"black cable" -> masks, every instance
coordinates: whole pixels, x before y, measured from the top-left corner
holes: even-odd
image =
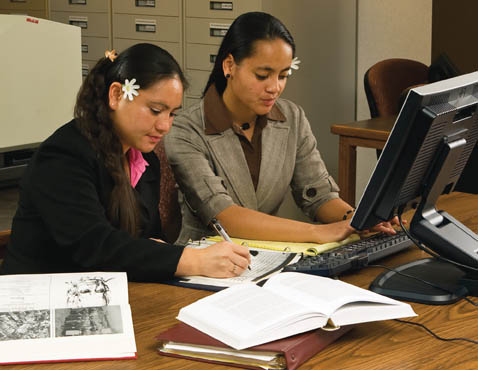
[[[394,319],[395,321],[416,326],[420,327],[427,331],[430,334],[437,339],[444,341],[464,341],[469,342],[474,344],[478,344],[478,341],[473,340],[468,338],[459,337],[455,338],[447,338],[441,337],[435,333],[430,329],[423,324],[404,320],[400,319]],[[401,272],[392,268],[386,267],[388,266],[375,264],[373,265],[368,265],[368,267],[374,267],[383,268],[387,270],[391,271],[405,277],[411,278],[429,285],[442,290],[446,291],[446,292],[454,294],[455,293],[444,287],[435,284],[414,276],[407,274]],[[462,298],[474,306],[478,306],[478,304],[474,303],[472,300],[465,296]]]
[[[434,337],[439,340],[446,341],[465,341],[474,344],[478,344],[478,341],[467,338],[460,337],[452,338],[445,338],[440,336],[436,334],[430,329],[428,328],[424,325],[420,323],[413,322],[400,319],[394,319],[395,321],[416,326],[423,328],[425,330]]]
[[[401,212],[398,216],[399,222],[402,229],[411,241],[420,249],[426,253],[429,254],[437,259],[453,264],[456,266],[464,268],[469,270],[476,271],[478,272],[478,268],[472,267],[449,259],[440,255],[433,251],[429,248],[424,245],[419,240],[415,239],[405,227],[402,220],[402,215]]]
[[[439,255],[414,238],[405,227],[400,212],[398,215],[399,222],[402,229],[411,241],[420,249],[426,253],[438,259],[455,265],[461,267],[475,271],[478,271],[478,269],[473,267],[462,264],[448,259]],[[450,342],[451,341],[465,341],[474,344],[478,344],[478,341],[468,338],[461,337],[451,338],[445,338],[438,335],[423,324],[399,319],[395,319],[395,321],[402,323],[420,327],[422,328],[435,338],[439,340]],[[367,267],[377,267],[386,269],[402,276],[410,278],[444,291],[448,293],[454,294],[456,293],[444,287],[422,279],[382,265],[374,264]],[[460,298],[462,298],[474,306],[478,306],[478,304],[473,302],[472,300],[465,296]]]

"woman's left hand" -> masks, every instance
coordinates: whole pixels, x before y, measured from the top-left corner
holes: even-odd
[[[382,222],[378,224],[371,228],[372,229],[362,231],[361,233],[374,232],[382,232],[391,235],[393,235],[397,233],[394,227],[395,226],[399,226],[400,224],[397,216],[395,216],[395,217],[388,221]],[[403,223],[405,224],[408,222],[405,220],[403,220]]]

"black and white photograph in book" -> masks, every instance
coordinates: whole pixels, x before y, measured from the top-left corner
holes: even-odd
[[[80,336],[93,335],[112,334],[123,333],[121,314],[121,306],[112,306],[55,309],[55,337]]]
[[[27,339],[50,338],[50,310],[31,310],[29,311],[3,312],[0,313],[0,341]]]

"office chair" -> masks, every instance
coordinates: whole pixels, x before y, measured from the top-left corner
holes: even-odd
[[[399,113],[399,102],[401,93],[409,87],[427,83],[428,79],[428,66],[420,62],[406,59],[393,58],[395,59],[388,59],[378,62],[368,69],[364,76],[364,87],[370,111],[371,118],[395,115]]]
[[[6,249],[6,247],[9,241],[10,237],[11,230],[3,230],[5,231],[0,231],[0,262],[4,257]]]
[[[428,75],[428,67],[424,64],[420,62],[407,59],[394,58],[381,61],[375,64],[367,70],[364,76],[364,87],[369,107],[370,113],[372,118],[397,115],[404,101],[405,94],[404,91],[411,87],[427,83]],[[376,149],[377,159],[380,155],[382,150]]]
[[[160,161],[160,193],[159,210],[161,221],[162,230],[167,239],[167,242],[174,243],[179,235],[181,227],[181,214],[178,199],[178,191],[174,175],[170,166],[166,155],[163,141],[161,140],[156,146],[154,150]]]
[[[408,92],[411,88],[441,79],[450,78],[460,74],[460,72],[454,67],[446,56],[440,56],[428,67],[421,62],[405,59],[387,59],[375,64],[366,71],[364,78],[364,85],[371,116],[372,118],[384,116],[389,116],[398,114]],[[459,180],[456,185],[454,190],[474,194],[478,194],[478,176],[475,175],[478,171],[478,147],[475,146]],[[377,149],[377,159],[382,151]],[[478,135],[478,132],[474,132],[473,135]]]

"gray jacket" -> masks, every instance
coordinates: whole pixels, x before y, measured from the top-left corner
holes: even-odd
[[[204,112],[203,101],[184,111],[176,117],[171,130],[165,138],[166,152],[180,190],[179,199],[182,215],[182,227],[177,243],[184,244],[190,239],[196,240],[204,236],[214,234],[206,227],[211,219],[228,207],[234,204],[273,215],[277,212],[290,186],[295,201],[305,214],[314,219],[318,208],[327,201],[338,197],[338,187],[327,171],[316,145],[316,141],[302,108],[285,99],[278,99],[276,105],[285,117],[286,121],[276,121],[269,119],[262,133],[262,154],[259,181],[255,192],[245,157],[237,135],[231,128],[219,134],[205,135]]]

